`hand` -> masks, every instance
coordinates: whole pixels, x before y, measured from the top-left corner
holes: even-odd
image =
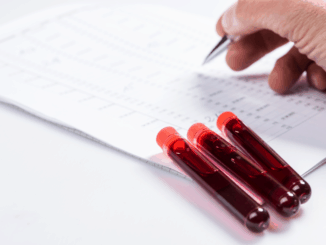
[[[227,34],[241,37],[238,41],[234,42],[230,47],[226,56],[226,60],[231,69],[237,71],[245,69],[268,53],[290,41],[295,42],[291,50],[277,61],[269,77],[268,81],[271,88],[278,93],[286,93],[295,83],[300,77],[305,70],[307,73],[308,82],[314,87],[320,90],[326,90],[326,2],[323,0],[238,0],[238,2],[228,9],[219,19],[216,27],[217,31],[220,36]]]

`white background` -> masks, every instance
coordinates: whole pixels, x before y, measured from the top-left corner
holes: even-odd
[[[64,130],[6,105],[0,104],[0,244],[8,245],[15,244],[23,245],[82,244],[304,244],[310,242],[314,244],[324,244],[323,234],[326,229],[326,210],[326,166],[321,167],[306,178],[313,188],[313,195],[310,201],[302,207],[298,215],[291,219],[285,220],[272,213],[272,223],[269,229],[262,234],[256,235],[248,232],[221,207],[198,189],[195,184],[155,168],[135,159]],[[215,21],[229,3],[216,0],[165,0],[145,1],[111,0],[102,3],[109,5],[132,3],[155,3],[210,17]],[[14,0],[8,1],[0,0],[0,24],[28,13],[60,3],[85,2],[90,1],[36,0]]]

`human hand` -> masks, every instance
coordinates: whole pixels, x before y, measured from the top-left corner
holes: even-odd
[[[268,80],[270,87],[275,91],[279,93],[286,93],[295,83],[306,70],[308,82],[314,87],[320,90],[326,90],[326,2],[323,0],[238,0],[238,2],[229,8],[220,18],[217,23],[216,28],[219,35],[222,36],[225,34],[242,37],[230,45],[226,58],[226,60],[231,69],[237,71],[245,69],[268,53],[290,41],[294,42],[294,45],[289,52],[277,60]]]

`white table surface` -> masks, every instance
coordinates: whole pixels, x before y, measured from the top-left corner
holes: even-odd
[[[326,165],[306,177],[313,190],[313,195],[310,201],[304,205],[296,217],[286,220],[279,217],[272,213],[272,223],[269,229],[262,234],[256,235],[248,232],[218,204],[213,201],[193,183],[153,167],[143,162],[59,128],[9,106],[0,103],[0,245],[27,245],[106,244],[308,244],[325,244],[323,239],[326,228]],[[229,5],[219,0],[174,0],[137,1],[127,0],[108,0],[103,4],[132,3],[142,2],[157,3],[195,13],[217,18],[223,10],[220,4]],[[26,14],[58,3],[77,2],[81,1],[46,0],[16,0],[8,1],[0,0],[0,24]]]

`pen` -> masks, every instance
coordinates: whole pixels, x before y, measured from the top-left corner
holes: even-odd
[[[261,167],[267,171],[270,175],[296,194],[302,204],[308,201],[311,195],[311,189],[309,184],[297,173],[268,145],[257,135],[231,112],[223,112],[218,118],[217,125],[223,135],[229,139],[231,143],[238,147],[245,154]]]
[[[256,232],[261,232],[268,227],[270,218],[268,213],[264,208],[260,206],[230,179],[217,168],[196,149],[177,133],[175,129],[171,127],[165,127],[158,134],[156,140],[158,144],[162,149],[164,153],[169,157],[184,171],[196,182],[214,198],[218,201],[251,231]]]
[[[203,64],[203,65],[206,64],[211,61],[228,48],[231,43],[232,43],[233,39],[226,35],[224,35],[220,41],[218,43],[207,56],[204,61]]]
[[[299,209],[300,203],[298,198],[294,193],[290,191],[268,174],[266,170],[259,168],[234,147],[216,133],[201,123],[196,123],[190,127],[187,135],[189,140],[193,145],[207,156],[212,162],[217,164],[217,167],[221,166],[234,175],[241,181],[247,184],[247,186],[258,194],[280,214],[286,217],[289,217],[295,214]]]

